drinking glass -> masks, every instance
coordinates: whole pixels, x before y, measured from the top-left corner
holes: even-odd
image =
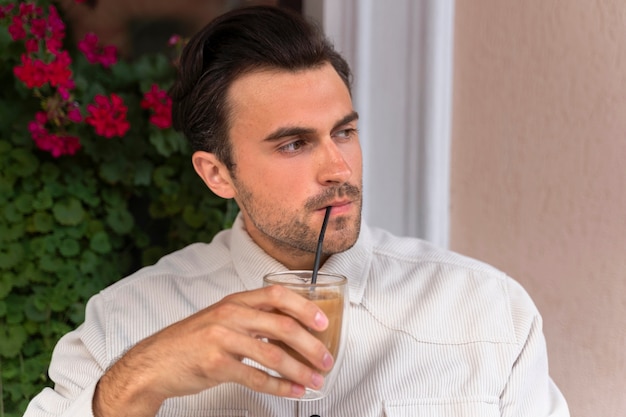
[[[263,279],[263,286],[276,285],[281,285],[301,295],[317,304],[330,320],[327,329],[320,332],[308,329],[312,334],[324,344],[334,358],[334,364],[329,372],[319,372],[325,377],[324,385],[318,390],[307,388],[305,394],[298,400],[314,400],[326,396],[332,388],[340,369],[344,354],[348,322],[348,310],[349,303],[347,277],[338,274],[318,272],[316,282],[312,283],[313,271],[286,271],[267,274]],[[307,360],[289,346],[280,341],[269,340],[269,342],[279,346],[302,363],[308,364]]]

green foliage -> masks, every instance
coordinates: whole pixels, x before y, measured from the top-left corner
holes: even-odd
[[[150,113],[139,105],[143,94],[155,83],[166,89],[171,84],[174,74],[173,64],[165,55],[143,56],[131,62],[121,61],[108,69],[88,63],[81,54],[72,49],[72,68],[76,85],[72,93],[84,114],[86,104],[97,94],[119,93],[128,107],[129,131],[122,137],[106,138],[95,135],[91,126],[76,124],[74,133],[80,138],[82,147],[75,155],[56,157],[36,147],[28,131],[28,124],[42,107],[42,99],[15,79],[12,68],[19,63],[21,51],[7,34],[7,20],[0,27],[0,177],[0,391],[0,416],[21,416],[29,400],[50,383],[46,373],[53,347],[61,336],[81,324],[87,299],[104,287],[143,266],[154,262],[161,256],[195,241],[208,241],[220,230],[231,225],[237,208],[212,194],[192,171],[188,145],[182,137],[170,128],[160,129],[148,122]]]

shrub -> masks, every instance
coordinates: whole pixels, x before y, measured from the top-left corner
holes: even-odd
[[[141,56],[133,60],[120,60],[114,47],[101,45],[95,35],[89,34],[75,46],[69,43],[64,20],[51,1],[17,2],[0,1],[0,387],[1,391],[0,416],[21,416],[29,400],[50,383],[46,373],[52,349],[59,337],[82,322],[86,300],[103,287],[170,252],[194,241],[209,241],[215,233],[232,223],[237,207],[210,193],[191,169],[189,148],[183,137],[171,129],[171,101],[166,93],[175,75],[174,57],[183,41],[174,37],[170,48],[161,53]]]

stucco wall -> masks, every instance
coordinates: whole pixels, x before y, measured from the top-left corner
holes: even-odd
[[[451,191],[451,249],[492,263],[516,278],[528,289],[543,314],[553,377],[568,399],[573,417],[624,417],[626,411],[626,2],[620,0],[524,0],[456,0]]]

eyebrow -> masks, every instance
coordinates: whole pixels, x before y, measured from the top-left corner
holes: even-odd
[[[282,139],[286,137],[295,136],[308,135],[314,133],[316,129],[304,127],[290,126],[285,127],[281,127],[277,129],[268,135],[262,140],[265,142],[269,142],[276,141]],[[358,113],[356,111],[352,111],[352,112],[345,116],[334,124],[332,131],[344,125],[359,119]]]

